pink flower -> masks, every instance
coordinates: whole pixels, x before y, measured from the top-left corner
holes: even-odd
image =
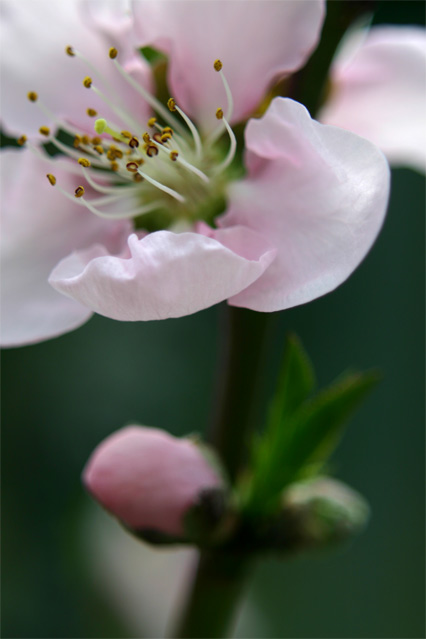
[[[373,27],[370,31],[355,30],[348,35],[332,67],[332,91],[327,103],[319,114],[320,121],[348,129],[370,140],[382,149],[391,163],[395,165],[407,165],[422,172],[426,171],[426,30],[419,27]]]
[[[178,439],[159,429],[136,426],[129,426],[118,431],[102,442],[96,449],[89,460],[83,473],[83,481],[88,490],[104,507],[130,527],[136,530],[153,530],[174,536],[184,535],[183,518],[190,508],[197,503],[203,491],[220,488],[224,482],[208,463],[196,444],[187,439]]]
[[[29,149],[3,151],[5,211],[4,218],[2,343],[9,346],[42,340],[75,328],[95,312],[115,319],[133,321],[181,317],[228,299],[229,304],[270,312],[305,303],[334,289],[352,273],[371,247],[384,219],[389,191],[389,169],[381,152],[371,143],[350,132],[315,122],[300,103],[277,97],[262,118],[249,120],[245,134],[246,177],[235,180],[236,139],[230,125],[247,119],[274,80],[301,67],[318,41],[325,7],[321,0],[274,2],[257,2],[221,1],[134,2],[132,17],[119,11],[122,3],[1,3],[8,55],[4,57],[4,123],[9,131],[30,136]],[[151,67],[135,52],[137,47],[150,45],[169,55],[168,84],[175,100],[170,103],[171,112],[154,98]],[[39,126],[68,157],[53,160],[46,157],[40,146]],[[54,135],[56,128],[79,134],[79,150],[64,146]],[[94,119],[85,114],[87,108],[97,111],[96,131],[100,140],[92,142]],[[37,91],[39,98],[34,104],[21,99],[29,91]],[[118,48],[118,57],[107,57],[110,44]],[[77,7],[85,9],[85,21],[79,21]],[[68,44],[71,57],[62,53]],[[42,32],[43,47],[36,38]],[[150,120],[155,110],[159,121]]]

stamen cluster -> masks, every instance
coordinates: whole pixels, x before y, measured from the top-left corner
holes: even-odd
[[[41,126],[39,132],[63,154],[76,161],[87,184],[78,186],[73,195],[62,189],[54,175],[47,173],[47,180],[67,197],[99,216],[110,219],[138,218],[154,211],[162,211],[162,225],[170,226],[183,219],[189,222],[208,218],[212,202],[222,198],[225,184],[224,173],[235,156],[236,140],[229,123],[233,106],[232,95],[222,70],[222,61],[216,60],[212,66],[220,74],[227,97],[228,105],[226,117],[222,108],[217,108],[216,115],[221,124],[208,136],[203,138],[194,123],[171,97],[166,107],[129,75],[118,61],[118,50],[110,47],[109,56],[118,71],[157,115],[148,119],[145,130],[126,109],[119,105],[98,88],[90,75],[83,79],[83,86],[94,92],[115,113],[124,127],[112,125],[89,106],[86,110],[88,117],[97,117],[94,126],[96,135],[92,137],[85,132],[55,117],[41,101],[37,93],[31,90],[27,96],[55,125],[57,131],[53,134],[48,126]],[[221,158],[217,142],[225,131],[231,140],[226,158]],[[81,58],[89,67],[94,68],[85,57],[71,46],[65,48],[67,56]],[[61,130],[72,136],[72,143],[66,145],[57,135]],[[85,196],[87,185],[103,196],[89,199]],[[28,141],[23,135],[18,142],[23,145]],[[34,145],[29,145],[32,151],[41,155]],[[75,171],[77,167],[73,166],[69,169]]]

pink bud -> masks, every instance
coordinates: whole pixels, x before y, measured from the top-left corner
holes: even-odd
[[[83,480],[87,489],[103,506],[133,529],[154,529],[170,535],[181,535],[183,531],[183,516],[196,501],[201,491],[221,486],[222,482],[218,475],[208,463],[197,445],[187,439],[178,439],[159,429],[136,426],[129,426],[118,431],[102,442],[94,451],[83,472]]]

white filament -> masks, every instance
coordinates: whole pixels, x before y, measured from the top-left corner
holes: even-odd
[[[185,121],[192,134],[194,140],[197,158],[201,160],[202,154],[202,144],[200,136],[197,129],[189,117],[176,105],[175,106],[177,111]]]
[[[227,120],[223,116],[223,122],[230,138],[230,147],[228,153],[223,162],[218,165],[214,168],[214,173],[216,176],[223,172],[227,168],[234,158],[237,146],[237,142],[234,134]]]
[[[81,166],[84,176],[87,181],[92,187],[95,190],[101,193],[110,194],[114,194],[120,192],[123,194],[123,187],[107,187],[100,184],[94,181],[86,167]],[[133,188],[126,186],[125,189],[126,194],[130,192],[135,193],[138,189],[137,187],[133,187]]]
[[[144,172],[138,169],[138,173],[150,183],[157,188],[168,194],[174,198],[182,203],[185,201],[185,198],[180,194],[174,190],[164,185],[148,175]]]
[[[132,117],[129,113],[117,106],[103,93],[96,87],[92,83],[90,87],[113,111],[117,114],[126,125],[133,129],[138,130],[139,125]]]
[[[118,71],[126,80],[145,100],[165,121],[170,123],[174,128],[179,129],[181,134],[185,136],[185,130],[167,108],[162,104],[142,86],[133,79],[124,69],[115,58],[113,61]]]

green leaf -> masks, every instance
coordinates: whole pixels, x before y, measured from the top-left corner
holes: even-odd
[[[313,399],[309,401],[294,415],[289,428],[291,435],[288,439],[286,447],[282,452],[281,489],[295,479],[302,468],[308,464],[321,465],[327,460],[335,448],[342,433],[342,427],[368,394],[376,385],[381,378],[376,371],[364,373],[350,373],[340,378],[332,386],[317,394]]]
[[[361,402],[377,383],[380,377],[377,372],[361,373],[348,373],[341,377],[331,386],[310,399],[306,398],[313,387],[313,376],[310,366],[302,359],[303,351],[295,338],[290,338],[284,368],[272,406],[269,420],[264,434],[257,443],[257,449],[253,453],[252,479],[247,491],[246,510],[254,512],[267,512],[277,507],[283,489],[291,483],[303,476],[319,472],[339,441],[343,425]]]
[[[255,470],[257,481],[256,491],[262,493],[267,492],[267,485],[269,481],[269,470],[271,466],[280,465],[280,451],[286,447],[286,439],[289,433],[286,426],[294,412],[299,408],[312,392],[315,386],[315,377],[312,365],[298,338],[295,334],[290,334],[287,338],[284,358],[275,393],[270,406],[266,427],[261,436],[255,436],[252,445],[252,465]]]
[[[283,367],[280,376],[275,394],[271,406],[269,422],[281,423],[296,410],[315,388],[315,377],[312,365],[298,338],[295,334],[290,334],[287,339],[286,348]]]
[[[287,338],[283,365],[280,372],[276,390],[269,409],[267,423],[264,433],[253,441],[252,452],[254,464],[259,466],[268,465],[272,450],[283,446],[286,435],[283,425],[307,398],[315,386],[315,378],[312,365],[297,336],[291,333]]]

